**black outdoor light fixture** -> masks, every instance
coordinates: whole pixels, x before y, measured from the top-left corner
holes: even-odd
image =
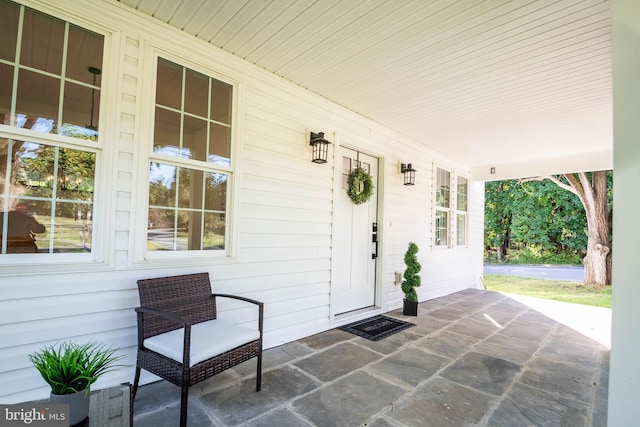
[[[90,124],[86,125],[85,127],[90,130],[97,131],[97,126],[94,125],[93,121],[94,115],[95,95],[95,91],[96,77],[101,74],[101,69],[94,67],[88,67],[88,71],[93,75],[93,86],[91,90],[91,99],[90,120]]]
[[[315,133],[311,131],[310,138],[310,144],[313,148],[312,158],[312,162],[320,164],[327,162],[328,151],[328,147],[331,142],[325,139],[324,138],[324,132]]]
[[[404,175],[404,185],[415,185],[415,174],[416,170],[412,168],[412,164],[411,163],[407,164],[401,163],[401,171]]]

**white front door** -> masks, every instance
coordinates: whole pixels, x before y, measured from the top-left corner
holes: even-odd
[[[333,277],[332,296],[333,314],[341,314],[375,305],[376,278],[377,234],[377,211],[378,159],[351,149],[339,147],[338,157],[336,165],[341,168],[341,182],[338,186],[334,199],[335,204],[333,258]],[[369,201],[358,205],[354,204],[347,194],[349,174],[358,167],[361,167],[371,175],[374,186],[374,191]]]

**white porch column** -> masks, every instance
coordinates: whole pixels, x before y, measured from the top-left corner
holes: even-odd
[[[637,425],[640,419],[640,404],[638,388],[640,384],[640,270],[640,223],[638,219],[640,212],[640,0],[613,0],[612,5],[614,154],[613,282],[612,341],[609,393],[608,425],[613,427]]]

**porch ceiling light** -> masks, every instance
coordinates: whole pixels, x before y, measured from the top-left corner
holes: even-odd
[[[407,164],[401,163],[401,171],[404,175],[404,185],[415,185],[415,174],[416,170],[412,168],[412,164],[411,163]]]
[[[320,164],[327,162],[328,150],[328,146],[331,142],[325,139],[324,138],[324,132],[315,133],[311,131],[310,138],[310,144],[313,148],[312,158],[312,162]]]

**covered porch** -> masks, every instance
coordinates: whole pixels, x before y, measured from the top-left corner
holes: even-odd
[[[37,141],[60,150],[75,147],[98,155],[93,243],[79,254],[2,254],[0,276],[2,391],[2,404],[42,398],[48,391],[26,357],[42,345],[65,339],[95,339],[119,346],[127,356],[127,367],[96,384],[97,389],[132,380],[135,352],[136,279],[205,270],[215,275],[214,290],[258,298],[267,304],[265,391],[244,393],[250,369],[230,371],[192,390],[191,425],[287,425],[344,425],[414,425],[415,420],[432,420],[438,411],[454,425],[477,423],[511,425],[522,416],[535,425],[537,417],[574,425],[627,425],[638,419],[636,358],[640,347],[636,250],[640,231],[637,222],[640,155],[638,109],[639,5],[625,1],[451,2],[390,2],[313,1],[93,0],[70,5],[64,0],[19,0],[0,2],[16,10],[16,22],[24,22],[25,6],[33,17],[48,15],[66,30],[103,36],[100,137],[95,141],[0,124],[3,139]],[[614,278],[611,394],[606,410],[608,350],[508,298],[465,288],[482,284],[483,182],[487,180],[614,168],[616,173]],[[332,329],[347,321],[336,306],[338,248],[350,239],[336,232],[336,200],[343,196],[343,149],[373,156],[379,166],[377,227],[381,250],[370,285],[372,313],[393,312],[403,301],[395,280],[408,241],[417,240],[425,269],[419,298],[423,303],[418,325],[377,344]],[[192,72],[233,88],[233,137],[225,148],[232,164],[206,165],[154,152],[154,118],[157,94],[166,92],[156,75],[164,60],[176,64],[185,76]],[[212,253],[166,252],[153,245],[150,165],[170,160],[185,168],[204,168],[231,178],[225,201],[225,247]],[[156,382],[141,390],[135,403],[136,425],[176,425],[178,396],[173,387]],[[5,104],[7,118],[45,98],[19,98],[21,79],[4,84]],[[47,63],[38,68],[14,54],[0,58],[10,77],[25,72],[52,79]],[[331,135],[330,157],[324,166],[310,162],[310,131]],[[401,164],[411,161],[418,173],[415,186],[403,186]],[[436,199],[437,188],[450,189],[453,196],[444,212]],[[79,123],[93,128],[93,103],[84,105]],[[57,92],[53,104],[58,122],[63,116],[64,96]],[[470,203],[457,211],[456,182],[469,187],[459,198]],[[37,38],[17,37],[15,45],[38,45]],[[56,72],[53,87],[62,88],[66,72]],[[428,361],[419,367],[410,364],[416,353]],[[336,361],[351,348],[359,358]],[[371,236],[366,233],[359,242],[369,250]],[[61,51],[76,53],[66,37]],[[481,315],[489,309],[500,328]],[[231,321],[241,321],[233,310],[226,310]],[[411,406],[422,399],[437,403]]]
[[[416,324],[415,326],[376,342],[335,329],[267,350],[265,354],[263,391],[255,393],[253,360],[202,383],[192,391],[188,420],[189,425],[200,426],[439,426],[487,425],[494,426],[539,425],[606,426],[609,364],[609,347],[599,341],[555,320],[552,312],[532,308],[514,298],[499,293],[469,289],[419,304],[419,317],[404,316],[400,310],[387,314]],[[134,403],[134,426],[176,426],[179,414],[179,388],[162,381],[141,387]],[[575,304],[559,303],[550,309],[558,313],[567,311]],[[582,306],[582,321],[595,312],[604,309]]]

